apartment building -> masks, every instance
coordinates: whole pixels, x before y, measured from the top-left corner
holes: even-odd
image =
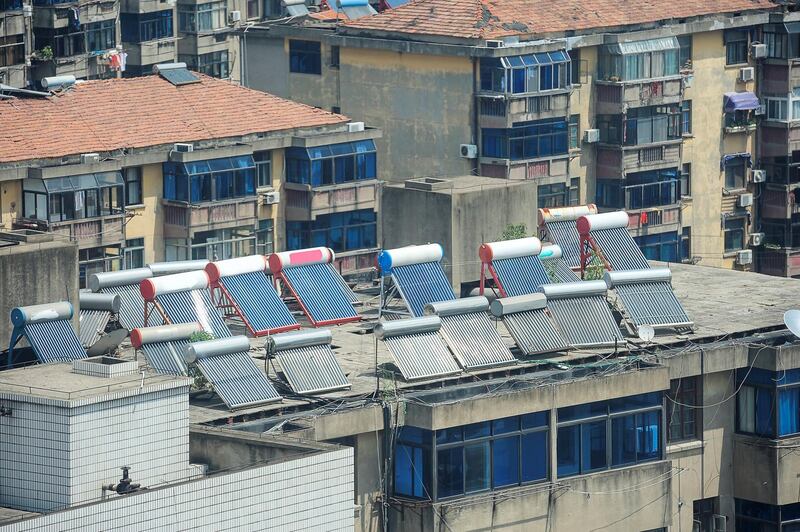
[[[772,115],[790,107],[792,47],[790,33],[796,13],[771,1],[729,0],[653,5],[572,0],[551,14],[510,1],[483,3],[481,9],[442,0],[426,0],[337,24],[308,20],[297,24],[259,24],[247,30],[244,84],[326,109],[336,109],[382,128],[387,134],[378,144],[387,181],[424,176],[478,175],[532,181],[538,184],[537,208],[594,203],[602,210],[624,209],[637,216],[629,229],[650,259],[744,269],[786,274],[788,270],[765,266],[773,247],[763,247],[764,234],[786,233],[791,226],[786,214],[758,208],[768,201],[783,206],[788,192],[761,194],[763,169],[771,183],[780,177],[768,177],[775,165],[758,152],[767,141],[786,158],[792,151],[773,142],[792,121],[768,117],[765,97],[774,99]],[[784,80],[779,88],[771,79]]]
[[[90,273],[137,267],[156,261],[188,259],[221,259],[313,245],[331,247],[337,254],[337,264],[341,272],[354,273],[372,266],[378,242],[379,184],[375,143],[381,132],[349,121],[346,117],[295,103],[181,69],[164,69],[159,76],[93,81],[70,86],[51,96],[18,91],[0,103],[0,120],[5,131],[0,144],[0,222],[7,229],[20,228],[51,232],[78,243],[81,287]],[[234,109],[248,112],[234,117]]]

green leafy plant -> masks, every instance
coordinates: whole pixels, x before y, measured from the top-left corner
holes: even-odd
[[[189,377],[192,378],[192,388],[198,390],[204,390],[209,388],[209,383],[196,364],[192,364],[187,367],[187,372]],[[215,339],[212,334],[205,331],[198,331],[193,333],[189,338],[189,343],[194,343],[206,341]]]
[[[48,45],[42,48],[42,49],[37,51],[35,55],[39,58],[44,60],[48,60],[53,59],[54,55],[52,47]]]
[[[504,229],[500,238],[502,240],[511,240],[523,238],[527,237],[527,228],[525,224],[507,224],[506,228]]]
[[[592,255],[590,260],[584,271],[584,280],[602,280],[605,273],[605,268],[596,251],[592,250]]]

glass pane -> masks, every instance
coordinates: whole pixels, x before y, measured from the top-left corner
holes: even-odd
[[[483,422],[481,423],[477,423],[465,426],[464,429],[464,438],[465,440],[478,438],[485,437],[490,435],[490,422]]]
[[[489,457],[490,446],[488,441],[478,444],[464,446],[465,467],[465,490],[467,493],[489,489],[490,469],[490,455]]]
[[[583,463],[582,468],[583,471],[590,471],[605,468],[607,464],[606,443],[606,420],[595,422],[582,425],[582,459]]]
[[[774,391],[763,388],[757,388],[755,401],[756,411],[756,432],[757,434],[770,436],[774,434],[775,405],[774,404]]]
[[[454,427],[447,429],[443,429],[436,431],[436,444],[442,444],[461,441],[463,440],[462,427]]]
[[[605,402],[597,402],[593,403],[583,404],[558,409],[558,421],[560,422],[597,416],[599,415],[607,415],[608,404]]]
[[[121,172],[103,172],[95,174],[97,183],[101,186],[118,185],[123,185],[124,183]]]
[[[653,392],[651,393],[643,394],[615,399],[609,401],[610,412],[621,412],[654,406],[661,406],[661,392]]]
[[[612,466],[617,466],[636,462],[636,456],[637,434],[635,424],[635,415],[612,418],[611,436]]]
[[[660,437],[660,411],[653,411],[637,415],[638,451],[638,461],[659,459],[661,446]]]
[[[580,425],[566,427],[559,427],[557,435],[557,471],[559,477],[564,477],[580,473]]]
[[[526,414],[522,416],[521,422],[523,430],[531,428],[542,427],[548,425],[548,412],[538,412],[536,413]]]
[[[522,465],[522,482],[546,479],[549,461],[548,454],[548,431],[541,431],[522,435],[522,451],[521,455]],[[561,471],[560,465],[558,470]]]
[[[779,420],[779,426],[778,435],[783,436],[800,432],[800,387],[778,390],[779,406],[778,418]]]
[[[464,475],[463,462],[463,447],[456,447],[456,448],[440,450],[437,453],[437,494],[438,498],[447,497],[462,494],[464,490],[463,473]]]
[[[498,487],[517,484],[519,483],[519,436],[513,436],[495,440],[492,447],[493,469],[493,483],[494,487]]]
[[[513,417],[505,418],[493,421],[492,426],[493,434],[501,434],[520,430],[519,429],[519,417],[515,416]]]

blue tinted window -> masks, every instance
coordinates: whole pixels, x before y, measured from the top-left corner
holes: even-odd
[[[778,391],[778,416],[779,422],[778,435],[783,436],[800,432],[800,387],[784,389]]]
[[[489,489],[490,485],[490,444],[487,440],[476,444],[464,445],[465,492],[468,493]]]
[[[399,494],[417,498],[429,498],[429,492],[424,480],[424,475],[428,466],[425,459],[426,454],[423,448],[399,444],[396,446],[395,463],[395,492]]]
[[[492,421],[492,430],[493,434],[501,434],[519,430],[520,425],[520,421],[519,417],[513,417],[505,418],[501,419]]]
[[[652,411],[644,413],[637,414],[637,433],[638,437],[637,448],[637,461],[655,460],[661,458],[660,417],[660,411]]]
[[[566,427],[559,427],[557,433],[557,472],[559,477],[565,477],[580,473],[580,425],[575,425]]]
[[[521,422],[523,430],[531,428],[542,427],[548,425],[548,412],[536,412],[538,413],[526,414],[521,417]]]
[[[463,446],[449,449],[442,449],[437,452],[437,483],[438,497],[441,498],[462,494],[464,490]]]
[[[522,449],[521,453],[522,467],[522,481],[524,482],[547,479],[547,473],[549,460],[548,445],[548,431],[540,431],[538,432],[524,434],[521,441]]]
[[[611,412],[620,412],[661,405],[662,396],[661,392],[652,392],[654,393],[643,394],[610,400],[609,405]]]
[[[607,464],[606,439],[606,421],[604,420],[581,425],[582,449],[582,471],[585,472],[605,468]]]
[[[608,411],[608,406],[606,402],[595,402],[567,407],[558,409],[558,421],[561,422],[587,418],[602,415],[606,415]]]
[[[636,461],[636,453],[637,433],[634,414],[629,416],[623,416],[612,419],[612,466],[618,466],[635,463]]]
[[[464,427],[464,439],[474,439],[489,436],[490,434],[490,422],[484,422],[480,423],[472,424]]]
[[[442,429],[436,431],[436,444],[444,444],[449,443],[458,442],[463,440],[463,434],[462,427],[453,427],[455,428]]]
[[[409,426],[404,426],[400,428],[398,439],[400,441],[430,445],[431,432],[417,427]]]
[[[493,472],[493,486],[500,487],[519,483],[519,437],[514,436],[494,440],[492,448]]]

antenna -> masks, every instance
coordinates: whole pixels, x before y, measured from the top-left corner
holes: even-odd
[[[790,310],[784,313],[784,323],[789,331],[793,333],[796,337],[800,338],[800,310]]]
[[[651,342],[655,335],[655,331],[653,327],[649,325],[644,324],[639,326],[637,332],[639,338],[647,344]]]

